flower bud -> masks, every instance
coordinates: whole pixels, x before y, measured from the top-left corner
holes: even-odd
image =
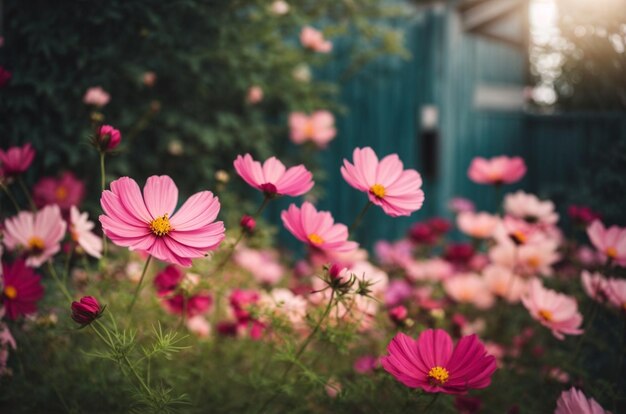
[[[96,138],[98,147],[102,151],[110,151],[116,148],[120,144],[121,140],[121,135],[120,131],[116,129],[109,125],[103,125],[98,129],[98,134]]]
[[[248,215],[243,215],[243,216],[240,222],[241,227],[246,231],[246,232],[251,233],[253,232],[256,226],[256,222],[254,218]]]
[[[95,298],[91,296],[86,296],[81,298],[79,302],[74,301],[71,306],[72,312],[71,316],[74,321],[83,326],[88,325],[100,317],[104,309],[103,309]]]
[[[406,307],[402,305],[399,305],[389,310],[389,316],[391,320],[395,323],[399,325],[403,323],[406,319],[408,315],[408,311]]]

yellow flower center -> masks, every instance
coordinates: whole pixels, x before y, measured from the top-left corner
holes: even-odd
[[[431,383],[439,385],[442,385],[446,383],[449,377],[449,372],[444,368],[440,366],[436,366],[431,368],[428,374],[428,377]]]
[[[168,218],[168,214],[165,215],[157,218],[151,221],[150,226],[151,231],[157,236],[163,236],[168,234],[172,229],[171,225]]]
[[[67,189],[63,186],[59,186],[55,191],[55,196],[58,201],[63,201],[67,198],[68,194],[68,193]]]
[[[527,241],[527,236],[521,231],[516,231],[512,233],[511,237],[519,244],[525,244]]]
[[[527,261],[528,265],[533,268],[535,269],[539,267],[541,263],[540,259],[536,256],[532,256],[527,259]]]
[[[45,243],[42,238],[41,238],[37,236],[34,236],[29,239],[28,244],[28,249],[33,252],[42,252],[45,248]]]
[[[315,233],[313,233],[308,235],[308,238],[311,243],[317,246],[318,246],[324,243],[324,239],[322,237]]]
[[[17,291],[15,287],[11,286],[6,286],[4,290],[4,295],[9,299],[15,299],[17,296]]]
[[[370,188],[370,192],[376,196],[378,198],[382,198],[385,196],[386,192],[385,188],[383,185],[379,184],[375,184]]]
[[[547,310],[539,310],[539,312],[538,313],[541,318],[548,322],[550,322],[553,318],[552,312],[551,312]]]
[[[605,252],[608,257],[612,259],[613,259],[617,258],[618,254],[617,249],[614,247],[608,247]]]

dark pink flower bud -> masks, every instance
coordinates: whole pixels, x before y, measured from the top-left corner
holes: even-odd
[[[240,222],[241,227],[246,231],[250,233],[254,231],[256,226],[256,222],[254,218],[248,215],[243,215],[243,216]]]
[[[399,305],[389,310],[389,316],[392,321],[397,324],[402,324],[406,319],[408,315],[408,311],[406,307],[402,305]]]
[[[91,323],[98,318],[99,318],[103,311],[103,309],[95,298],[91,296],[86,296],[81,298],[79,302],[74,301],[71,306],[72,312],[71,316],[74,321],[83,326],[85,326]]]
[[[5,67],[0,66],[0,88],[5,86],[10,80],[12,77],[12,73],[4,68]]]
[[[335,263],[330,266],[328,270],[331,280],[337,280],[342,278],[343,277],[342,273],[344,269],[344,268]]]
[[[109,151],[114,149],[120,144],[121,140],[121,135],[120,131],[116,129],[109,125],[102,125],[99,130],[97,140],[99,148],[104,151]]]

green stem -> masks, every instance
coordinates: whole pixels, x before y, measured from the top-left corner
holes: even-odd
[[[0,186],[7,196],[13,205],[16,211],[17,212],[19,212],[21,210],[18,204],[13,196],[10,191],[8,187],[3,184]]]
[[[73,298],[72,296],[69,292],[66,286],[59,278],[51,262],[49,260],[47,263],[49,271],[51,275],[69,302],[73,302]]]
[[[147,269],[152,258],[153,257],[149,255],[145,263],[139,282],[137,286],[132,300],[128,308],[128,312],[129,314],[132,310],[139,294],[142,286],[143,280],[144,280]]]
[[[34,202],[26,185],[20,175],[17,178],[18,184],[19,184],[27,199],[30,207],[33,212],[36,212],[37,210]]]
[[[367,203],[362,209],[353,222],[349,227],[349,228],[348,232],[351,233],[356,229],[360,222],[363,217],[369,208],[373,203],[369,200]]]

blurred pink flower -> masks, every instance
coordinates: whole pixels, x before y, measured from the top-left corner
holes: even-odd
[[[611,278],[607,280],[606,287],[606,293],[608,297],[610,303],[619,309],[623,312],[626,312],[626,279],[619,279]]]
[[[434,259],[415,261],[405,267],[407,279],[408,278],[413,281],[427,280],[436,281],[440,281],[445,280],[453,275],[454,271],[454,268],[452,264],[440,258],[432,258]]]
[[[529,289],[526,294],[522,297],[522,302],[533,318],[552,331],[553,335],[558,339],[563,340],[565,334],[570,335],[579,335],[584,332],[580,328],[583,320],[582,316],[578,311],[576,299],[549,289],[544,288],[539,280],[533,279],[530,283]]]
[[[404,170],[403,165],[397,154],[388,155],[380,161],[371,147],[364,148],[355,148],[353,156],[354,165],[345,159],[341,168],[341,173],[344,179],[354,188],[367,194],[370,202],[381,207],[386,214],[393,217],[402,216],[408,216],[421,208],[424,200],[424,193],[421,189],[422,181],[420,174],[416,170],[410,169]]]
[[[449,243],[445,248],[443,255],[444,259],[449,262],[457,266],[463,267],[467,266],[473,257],[475,252],[473,246],[468,243]]]
[[[514,274],[510,268],[497,265],[488,265],[483,271],[483,277],[488,288],[494,295],[504,298],[510,303],[515,303],[519,302],[522,296],[527,291],[527,284],[526,280]]]
[[[626,264],[626,228],[615,226],[607,228],[598,220],[595,220],[587,229],[587,235],[596,249],[608,259],[612,260],[620,264]]]
[[[356,359],[353,365],[354,371],[360,374],[367,374],[372,372],[380,366],[379,358],[370,355],[366,355],[360,357]]]
[[[102,239],[93,233],[94,223],[88,220],[88,213],[86,212],[80,213],[76,206],[72,206],[70,210],[70,219],[69,232],[74,242],[75,242],[89,255],[96,258],[100,258],[103,246],[102,243]]]
[[[412,288],[410,284],[406,281],[402,279],[393,279],[389,284],[384,294],[385,300],[385,305],[388,307],[394,307],[401,304],[412,296]]]
[[[239,176],[251,186],[261,191],[268,197],[273,197],[277,195],[299,196],[308,192],[313,186],[312,173],[305,168],[302,164],[286,169],[284,165],[279,160],[274,157],[267,159],[263,164],[254,160],[250,154],[245,154],[244,156],[238,155],[233,164]]]
[[[570,205],[567,211],[570,218],[575,224],[583,225],[585,226],[590,225],[593,221],[602,219],[599,213],[593,211],[589,206]]]
[[[330,378],[327,382],[325,386],[325,390],[327,394],[330,398],[336,398],[338,394],[342,392],[342,387],[341,383],[337,380],[333,378]]]
[[[36,205],[40,208],[47,205],[58,205],[63,212],[67,213],[72,206],[79,206],[84,198],[85,192],[85,186],[84,182],[76,178],[73,173],[66,171],[58,179],[53,177],[43,177],[34,185],[33,192],[33,197]]]
[[[482,239],[493,237],[492,236],[500,221],[499,217],[485,212],[476,213],[472,212],[463,212],[458,214],[457,219],[457,225],[460,231],[471,237]]]
[[[190,332],[201,338],[207,338],[211,333],[211,326],[205,317],[201,315],[197,315],[187,319],[185,323]]]
[[[492,355],[488,355],[485,348],[476,335],[466,336],[460,339],[454,350],[451,337],[444,331],[440,329],[428,329],[420,334],[416,341],[403,333],[398,333],[387,347],[388,355],[381,358],[382,366],[399,381],[410,388],[420,388],[427,392],[441,392],[449,394],[464,394],[470,389],[479,389],[486,388],[491,382],[491,377],[496,369],[496,360]]]
[[[474,203],[470,200],[462,197],[455,197],[450,200],[448,204],[448,209],[454,213],[459,214],[465,212],[471,212],[475,211],[475,207]]]
[[[472,161],[468,171],[468,175],[471,180],[480,184],[490,184],[494,185],[505,184],[510,184],[518,181],[526,174],[526,166],[523,159],[519,157],[496,156],[490,159],[486,159],[482,157],[475,157]]]
[[[97,107],[102,107],[108,104],[110,100],[110,96],[103,88],[99,86],[95,86],[88,89],[83,97],[83,102],[88,105],[93,105]]]
[[[333,47],[332,43],[324,38],[323,33],[310,26],[306,26],[301,29],[300,35],[300,41],[303,47],[310,49],[316,52],[327,53],[331,51]]]
[[[234,289],[229,298],[230,304],[236,319],[240,322],[243,321],[248,321],[251,317],[250,311],[252,307],[257,305],[261,297],[258,291],[252,290]]]
[[[30,143],[27,143],[21,147],[16,146],[10,147],[6,150],[0,149],[0,167],[4,176],[15,176],[25,172],[31,164],[35,156],[35,152]]]
[[[260,86],[256,85],[249,87],[246,97],[246,102],[252,105],[259,103],[263,100],[264,95],[263,90]]]
[[[587,398],[583,392],[573,387],[566,391],[563,391],[557,401],[557,405],[554,414],[608,414],[609,412],[604,410],[593,398]]]
[[[187,318],[192,318],[206,313],[210,310],[213,303],[213,298],[208,292],[200,292],[191,295],[177,294],[167,298],[164,298],[161,303],[166,310],[172,314],[179,315],[185,314]]]
[[[393,243],[382,240],[377,242],[374,247],[378,261],[383,265],[390,266],[405,267],[412,259],[412,255],[413,245],[409,240],[403,239]]]
[[[12,77],[12,73],[2,66],[0,66],[0,88],[6,86]]]
[[[287,2],[283,0],[276,0],[271,4],[270,9],[273,14],[280,15],[282,15],[287,14],[290,8],[289,4]]]
[[[251,273],[259,283],[273,285],[279,282],[285,273],[285,269],[278,261],[275,252],[268,250],[257,250],[241,246],[236,251],[234,257],[235,262],[244,269]]]
[[[313,205],[308,202],[304,202],[301,208],[296,207],[295,204],[291,204],[287,210],[282,211],[281,218],[284,226],[299,240],[309,245],[310,247],[324,251],[339,252],[346,252],[354,250],[358,247],[358,243],[352,241],[348,241],[348,230],[346,226],[342,224],[334,224],[334,220],[330,212],[324,211],[317,211]]]
[[[154,86],[156,82],[157,78],[157,76],[155,72],[151,71],[146,71],[142,76],[142,81],[145,86],[150,88]]]
[[[539,223],[546,225],[551,225],[556,223],[559,217],[555,210],[555,206],[553,202],[549,200],[543,201],[536,196],[520,190],[514,193],[506,195],[504,199],[504,208],[506,213],[516,218],[524,220],[531,224]]]
[[[608,280],[601,274],[597,272],[592,273],[584,269],[581,273],[581,280],[585,293],[591,298],[596,301],[600,302],[604,302],[608,299],[607,292],[607,284]]]
[[[486,309],[491,307],[494,303],[494,298],[491,293],[487,288],[485,281],[479,275],[471,273],[469,274],[459,274],[444,281],[443,286],[446,294],[459,303],[470,303],[480,309]]]
[[[127,176],[111,182],[110,189],[102,193],[101,204],[105,214],[99,217],[104,232],[115,244],[127,247],[131,250],[145,251],[156,258],[172,264],[178,264],[185,267],[191,266],[193,258],[204,257],[208,251],[215,250],[224,238],[224,226],[222,221],[215,222],[220,209],[219,200],[209,191],[198,192],[192,196],[174,213],[178,200],[178,190],[170,176],[150,176],[143,189],[143,196],[136,182]]]
[[[416,244],[433,245],[437,243],[439,235],[425,222],[417,222],[410,227],[408,231],[408,236],[410,240]]]
[[[395,323],[399,325],[403,324],[406,319],[407,319],[408,315],[408,310],[406,307],[402,305],[398,305],[388,310],[388,315],[391,320]]]
[[[66,231],[66,223],[62,217],[58,205],[47,206],[35,213],[23,211],[16,216],[6,219],[4,223],[5,231],[4,243],[9,250],[24,249],[24,253],[26,257],[26,264],[31,267],[39,267],[57,253],[61,247],[60,243]]]
[[[2,262],[2,291],[0,297],[7,317],[12,320],[16,320],[19,316],[33,313],[37,311],[37,302],[44,296],[44,289],[40,281],[41,278],[30,269],[23,260],[17,259],[12,265]]]
[[[189,293],[190,288],[196,283],[192,280],[198,276],[190,273],[186,274],[178,267],[174,265],[169,265],[158,273],[154,280],[154,284],[157,291],[157,295],[161,298],[161,303],[165,310],[173,314],[181,315],[185,312],[186,317],[192,318],[205,313],[209,311],[213,302],[212,296],[206,292]]]
[[[290,138],[293,143],[298,144],[302,144],[307,141],[311,141],[321,148],[325,148],[330,141],[335,137],[337,132],[335,128],[335,118],[331,112],[324,110],[318,110],[309,116],[301,112],[292,112],[289,117]]]
[[[517,247],[517,261],[522,273],[526,275],[551,275],[553,265],[560,260],[560,255],[558,252],[558,244],[551,240],[543,240],[531,244],[527,244]]]
[[[284,317],[286,320],[296,328],[302,328],[305,324],[308,302],[303,296],[297,295],[288,289],[282,288],[276,288],[271,290],[268,294],[262,296],[260,302],[260,306],[276,315]]]

